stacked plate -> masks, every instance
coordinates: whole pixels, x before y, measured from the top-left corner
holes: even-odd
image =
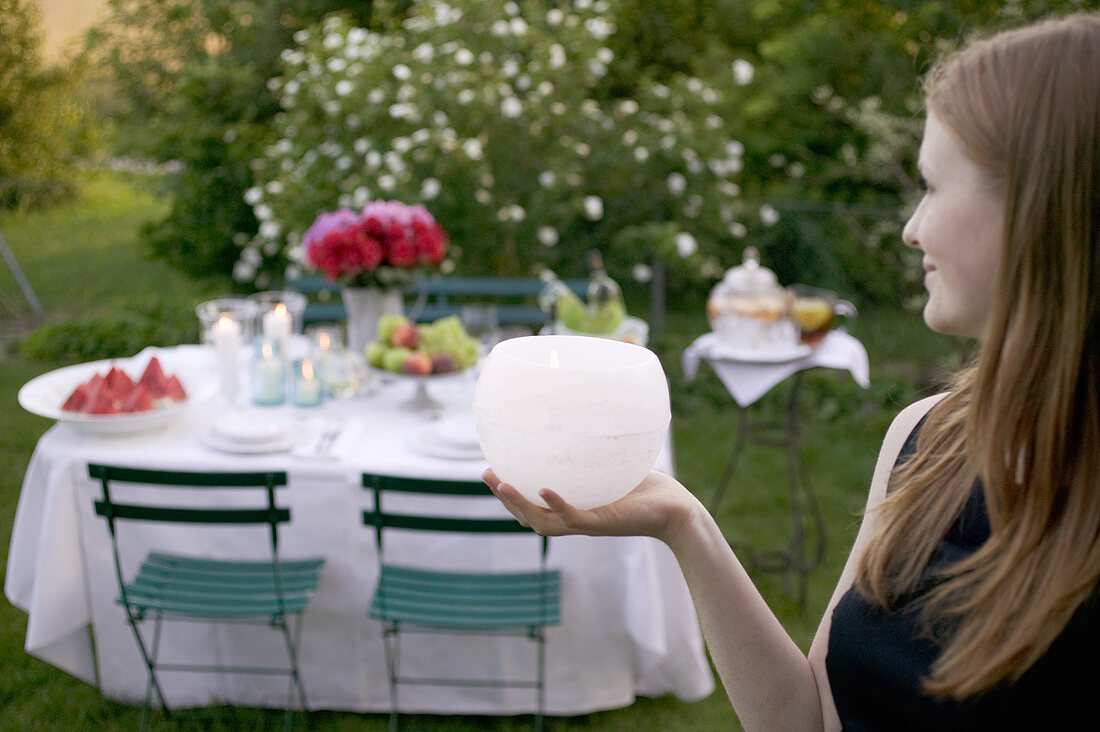
[[[432,423],[430,427],[419,434],[413,446],[420,452],[433,457],[460,460],[481,460],[483,457],[477,436],[472,414],[444,418]]]
[[[294,444],[295,436],[287,422],[272,418],[270,414],[243,411],[226,413],[218,417],[204,435],[203,441],[208,446],[224,452],[255,454],[288,450]]]

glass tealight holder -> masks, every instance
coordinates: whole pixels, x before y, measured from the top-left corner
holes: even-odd
[[[286,399],[286,366],[279,342],[277,340],[260,337],[256,339],[251,367],[251,383],[252,399],[254,404],[265,406],[282,405]]]
[[[313,357],[322,359],[329,354],[338,352],[346,347],[345,331],[341,325],[325,323],[312,325],[305,329],[305,335],[309,344],[309,351]]]
[[[340,400],[350,399],[356,395],[369,378],[364,359],[359,355],[347,349],[338,349],[329,354],[324,363],[324,380],[329,397]]]
[[[249,344],[257,334],[257,323],[261,310],[260,305],[256,302],[241,296],[228,296],[200,303],[195,309],[196,315],[200,321],[201,329],[201,343],[208,344],[212,342],[211,330],[223,316],[230,318],[239,327],[242,343]]]
[[[303,318],[308,299],[304,294],[294,291],[284,290],[259,292],[248,296],[249,300],[257,304],[259,308],[259,318],[261,322],[264,315],[276,309],[279,304],[284,305],[292,320],[292,333],[300,335],[303,331]]]
[[[320,406],[323,400],[324,390],[324,383],[323,374],[318,364],[311,357],[294,361],[293,376],[294,405],[300,407],[313,407]]]

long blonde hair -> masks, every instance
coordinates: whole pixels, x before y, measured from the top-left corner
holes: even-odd
[[[929,692],[963,700],[1017,679],[1044,654],[1100,580],[1100,170],[1100,13],[1083,13],[1006,32],[973,43],[943,63],[927,77],[927,105],[953,135],[966,156],[1003,190],[1006,203],[1002,266],[977,362],[958,375],[951,393],[932,410],[921,429],[914,456],[894,471],[881,512],[883,529],[861,558],[856,587],[880,606],[895,609],[915,586],[937,545],[965,505],[977,478],[981,478],[992,535],[975,553],[951,566],[942,581],[918,601],[925,627],[945,645],[924,685]]]

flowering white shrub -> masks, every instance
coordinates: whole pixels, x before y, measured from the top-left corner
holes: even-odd
[[[644,239],[619,234],[657,221],[682,233],[661,251],[671,263],[709,277],[720,273],[715,253],[747,233],[739,201],[743,146],[728,135],[726,122],[713,112],[727,89],[752,82],[751,66],[743,61],[723,65],[710,80],[681,76],[664,85],[637,78],[632,97],[613,96],[609,73],[616,56],[606,42],[617,30],[606,0],[522,3],[502,0],[419,1],[399,29],[382,34],[351,26],[337,16],[295,36],[297,46],[283,52],[284,75],[269,82],[284,107],[274,126],[279,139],[253,165],[255,184],[244,194],[260,223],[258,235],[246,238],[234,274],[239,280],[258,284],[301,270],[301,235],[321,211],[360,207],[376,198],[425,204],[451,236],[450,256],[466,271],[531,272],[543,266],[574,274],[582,268],[584,250]],[[640,263],[646,252],[609,252],[608,261]]]

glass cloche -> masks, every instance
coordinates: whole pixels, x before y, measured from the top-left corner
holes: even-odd
[[[779,284],[775,273],[760,264],[759,252],[752,246],[745,248],[741,265],[729,269],[713,289],[707,301],[706,311],[712,328],[725,343],[738,348],[766,348],[779,344],[787,333],[783,326],[787,309],[785,291]]]

